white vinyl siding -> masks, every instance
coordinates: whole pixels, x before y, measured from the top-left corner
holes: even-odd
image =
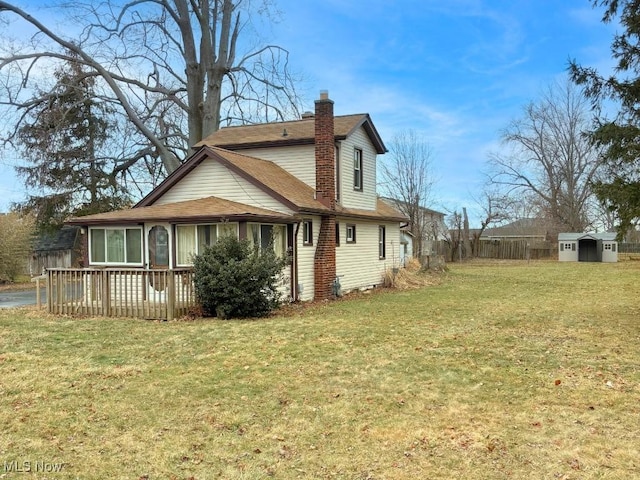
[[[371,210],[375,210],[377,206],[376,177],[376,167],[377,155],[375,149],[363,128],[355,130],[348,138],[341,142],[338,150],[340,158],[337,164],[340,169],[339,176],[340,180],[338,196],[340,200],[340,204],[345,207]],[[361,166],[362,170],[362,190],[355,189],[354,180],[354,153],[357,148],[362,151]]]
[[[288,214],[293,213],[290,209],[257,187],[224,166],[210,159],[205,159],[201,164],[183,178],[159,199],[154,203],[158,205],[203,198],[213,196],[228,200],[233,201]]]
[[[303,245],[304,238],[302,223],[300,225],[297,236],[298,281],[298,285],[302,285],[302,290],[299,294],[301,300],[313,300],[314,296],[314,259],[320,228],[320,217],[313,217],[305,219],[312,222],[312,233],[313,245]]]
[[[344,291],[367,288],[381,284],[385,269],[396,267],[400,267],[400,232],[399,223],[390,223],[356,222],[357,243],[353,244],[344,242],[336,251],[336,271],[340,278],[341,286]],[[385,259],[380,259],[380,245],[379,241],[380,227],[384,227],[385,233],[385,241],[384,245]],[[343,225],[353,220],[340,218],[338,221]]]
[[[301,146],[273,147],[258,149],[239,150],[240,153],[251,156],[271,161],[283,168],[303,182],[315,189],[315,149],[314,145],[305,145]]]

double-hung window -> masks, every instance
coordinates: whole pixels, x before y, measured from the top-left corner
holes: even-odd
[[[386,231],[385,226],[379,226],[379,259],[385,259],[386,257],[386,249],[385,245],[386,237]]]
[[[128,228],[90,228],[90,264],[107,264],[134,265],[138,266],[142,265],[142,227],[132,227]]]
[[[354,190],[362,191],[363,187],[363,153],[361,149],[355,147],[354,151],[353,170],[354,174],[353,179]]]
[[[352,224],[347,224],[346,227],[346,242],[349,243],[356,243],[356,226]]]
[[[313,245],[313,221],[309,219],[303,221],[303,245],[308,246]]]

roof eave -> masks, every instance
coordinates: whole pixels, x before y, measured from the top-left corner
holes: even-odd
[[[209,215],[187,216],[161,216],[139,219],[135,219],[131,218],[127,219],[93,219],[83,220],[82,217],[73,218],[66,222],[67,224],[81,226],[104,226],[127,225],[138,225],[151,222],[163,222],[173,224],[188,224],[209,222],[216,223],[220,223],[224,221],[235,221],[239,222],[248,221],[263,221],[277,223],[295,223],[299,220],[296,216],[288,215],[267,215],[259,214],[244,213],[240,214],[223,214]]]

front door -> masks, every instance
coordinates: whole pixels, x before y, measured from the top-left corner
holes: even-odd
[[[163,295],[166,288],[166,277],[169,266],[169,233],[167,227],[162,225],[156,225],[148,230],[148,260],[149,268],[153,270],[162,270],[164,271],[152,272],[149,275],[149,283],[152,288],[147,294],[154,297],[156,301],[164,301],[160,298],[155,298],[158,294]]]
[[[149,268],[154,269],[169,269],[169,233],[166,227],[161,225],[156,225],[151,228],[148,233],[148,250]]]

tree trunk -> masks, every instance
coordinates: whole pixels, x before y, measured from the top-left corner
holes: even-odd
[[[464,234],[463,240],[464,254],[464,258],[470,257],[472,254],[470,238],[470,233],[469,222],[466,207],[463,207],[463,236]]]

